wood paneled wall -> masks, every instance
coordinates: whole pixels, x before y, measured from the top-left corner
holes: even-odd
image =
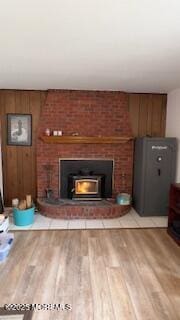
[[[136,94],[132,93],[134,94],[129,94],[129,109],[131,120],[133,133],[135,137],[140,136],[145,136],[147,135],[155,137],[165,137],[166,114],[167,94]]]
[[[36,187],[36,148],[37,130],[41,109],[45,101],[46,95],[46,91],[0,90],[0,113],[2,128],[2,145],[3,167],[4,196],[5,204],[7,205],[11,205],[11,200],[16,197],[20,198],[24,198],[26,194],[32,194],[33,198],[36,199],[37,188]],[[154,136],[165,136],[166,106],[166,94],[128,94],[129,100],[129,109],[134,136],[143,136],[147,135]],[[32,114],[32,146],[28,147],[16,146],[7,146],[7,113],[28,113]]]
[[[3,169],[4,198],[4,200],[6,205],[11,205],[11,200],[16,197],[20,199],[24,198],[26,194],[31,194],[35,200],[36,198],[36,141],[37,135],[36,135],[38,123],[40,115],[41,107],[45,100],[46,92],[40,91],[30,91],[8,90],[0,90],[0,112],[2,128],[2,147]],[[13,113],[32,114],[32,146],[11,146],[7,145],[7,113]]]

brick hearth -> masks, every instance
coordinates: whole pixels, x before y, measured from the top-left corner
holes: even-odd
[[[89,219],[110,218],[114,218],[125,215],[130,210],[130,206],[126,205],[118,205],[113,201],[101,200],[103,201],[87,201],[77,202],[69,200],[65,200],[54,203],[55,204],[46,202],[46,199],[38,199],[38,205],[40,212],[44,215],[52,218],[69,219],[77,219],[84,218]]]
[[[126,93],[118,92],[82,91],[57,90],[52,90],[48,92],[46,101],[41,114],[38,135],[42,136],[47,128],[54,130],[62,130],[64,136],[70,136],[76,132],[79,136],[110,137],[123,137],[132,136],[128,106],[128,97]],[[62,172],[59,172],[59,159],[67,158],[70,159],[114,159],[113,194],[113,199],[119,192],[126,192],[131,193],[132,187],[133,151],[133,141],[128,141],[124,143],[108,144],[83,143],[75,144],[63,143],[59,144],[55,143],[47,143],[38,138],[37,145],[37,172],[38,182],[37,180],[38,196],[41,200],[45,195],[45,189],[47,186],[47,179],[44,165],[49,164],[53,165],[53,173],[51,186],[53,190],[53,194],[55,198],[59,198],[59,176]],[[109,211],[108,216],[111,217],[114,209]],[[124,174],[126,179],[123,185],[122,175]],[[83,209],[79,205],[79,210],[82,214]],[[93,218],[98,215],[98,210],[96,214],[93,213]],[[121,216],[121,213],[118,208],[117,211]],[[108,215],[105,212],[103,217]],[[55,215],[57,216],[57,210]]]

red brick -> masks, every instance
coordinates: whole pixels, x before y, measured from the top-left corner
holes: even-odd
[[[62,130],[64,135],[70,135],[74,132],[78,132],[81,136],[131,136],[132,134],[128,109],[128,97],[126,93],[118,92],[61,90],[50,90],[47,96],[47,99],[42,109],[39,128],[39,135],[45,132],[47,127],[53,130]],[[59,197],[59,179],[58,175],[59,167],[59,158],[91,158],[114,159],[115,166],[114,171],[114,184],[113,195],[114,197],[123,190],[121,174],[126,173],[125,191],[131,193],[132,185],[133,148],[133,142],[114,145],[92,144],[88,145],[48,144],[43,143],[39,138],[37,141],[37,174],[38,180],[37,182],[38,196],[41,197],[45,195],[44,189],[47,187],[46,182],[46,174],[43,165],[49,163],[54,164],[54,170],[52,180],[52,188],[55,196]],[[91,209],[87,214],[91,217]],[[67,216],[71,215],[67,209]]]

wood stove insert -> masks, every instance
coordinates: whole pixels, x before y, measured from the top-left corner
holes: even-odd
[[[99,159],[60,159],[59,175],[60,181],[60,198],[64,199],[85,200],[99,200],[112,197],[113,171],[113,160]]]
[[[68,198],[70,198],[76,200],[102,200],[103,197],[104,199],[105,179],[105,175],[103,174],[97,174],[95,175],[91,172],[86,172],[89,170],[86,170],[85,176],[81,170],[78,175],[76,175],[70,174],[68,178]]]

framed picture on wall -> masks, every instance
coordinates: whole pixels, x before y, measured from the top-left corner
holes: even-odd
[[[32,145],[32,115],[30,114],[7,114],[7,143],[8,145],[21,146],[28,146]]]

